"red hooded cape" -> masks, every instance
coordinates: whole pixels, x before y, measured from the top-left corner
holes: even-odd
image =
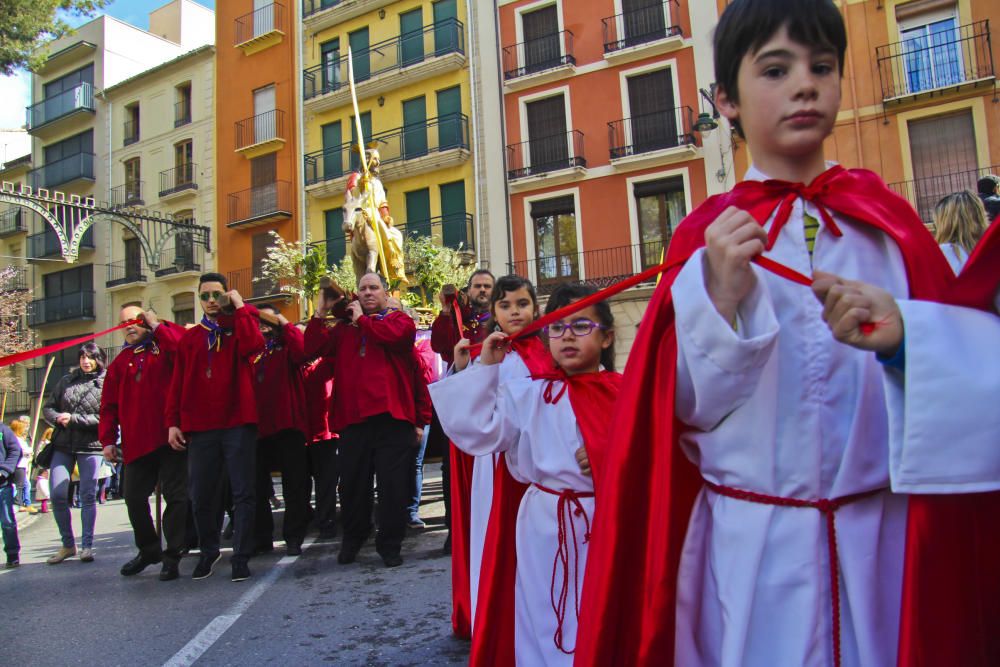
[[[984,667],[1000,665],[1000,492],[956,495],[915,495],[910,497],[898,665],[902,667],[949,665]],[[1000,285],[1000,223],[995,222],[977,246],[945,297],[947,303],[995,312],[994,300]]]
[[[836,231],[824,208],[883,231],[901,248],[912,296],[935,300],[951,272],[938,247],[908,203],[887,189],[878,176],[866,170],[846,170],[838,166],[823,173],[808,186],[777,181],[739,183],[730,193],[710,198],[681,223],[669,246],[666,271],[651,300],[633,346],[612,423],[613,443],[604,470],[596,479],[599,502],[594,522],[583,593],[575,663],[579,665],[673,665],[678,566],[693,503],[703,483],[697,469],[682,453],[677,439],[685,427],[674,416],[677,350],[670,288],[684,262],[704,243],[704,231],[728,205],[746,210],[763,225],[778,208],[774,226],[781,225],[797,196],[816,203],[832,231]]]

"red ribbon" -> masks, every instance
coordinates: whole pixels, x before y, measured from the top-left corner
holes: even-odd
[[[40,348],[17,353],[0,358],[0,367],[3,367],[60,351],[67,348],[84,343],[129,326],[143,323],[141,319],[136,318],[100,332],[86,335]]]
[[[464,325],[461,311],[461,307],[457,295],[452,295],[451,299],[453,310],[455,314],[460,339],[466,338],[464,331]]]

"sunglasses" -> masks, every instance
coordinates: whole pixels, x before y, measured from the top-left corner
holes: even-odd
[[[591,334],[594,329],[606,330],[608,327],[585,318],[581,318],[573,321],[568,324],[561,322],[555,322],[544,327],[547,334],[550,338],[561,338],[568,329],[573,332],[574,336],[581,337]]]
[[[199,297],[201,301],[206,302],[210,300],[210,299],[218,301],[218,299],[222,296],[223,292],[219,291],[209,291],[199,293]]]

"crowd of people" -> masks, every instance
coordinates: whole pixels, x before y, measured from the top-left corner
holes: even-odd
[[[325,288],[307,324],[290,324],[275,307],[248,305],[220,274],[204,274],[198,287],[204,318],[189,331],[132,306],[121,311],[126,346],[106,369],[102,350],[91,343],[80,348],[80,366],[60,381],[43,409],[55,451],[48,479],[63,546],[47,561],[91,560],[100,462],[124,460],[124,492],[139,554],[121,569],[127,577],[162,561],[161,580],[176,579],[194,527],[199,556],[191,577],[208,578],[219,559],[223,516],[231,514],[233,581],[248,579],[250,558],[273,549],[271,471],[280,470],[285,511],[282,535],[288,555],[300,555],[311,516],[328,537],[342,530],[338,562],[348,566],[371,536],[386,567],[399,566],[407,525],[418,528],[422,462],[429,440],[450,440],[443,468],[452,566],[453,630],[472,641],[472,664],[876,665],[923,664],[991,665],[1000,662],[1000,534],[994,528],[1000,501],[999,415],[990,408],[1000,374],[1000,241],[998,179],[986,176],[974,191],[949,194],[935,208],[936,243],[912,208],[872,173],[828,164],[822,147],[837,117],[847,39],[841,14],[831,0],[735,0],[726,7],[714,37],[718,108],[749,146],[755,163],[733,191],[708,199],[675,230],[662,273],[622,375],[614,369],[615,323],[609,303],[581,284],[560,284],[549,294],[543,316],[534,286],[526,278],[475,271],[462,291],[447,285],[427,341],[377,273],[361,275],[355,296]],[[67,486],[73,469],[79,473],[83,528],[79,553],[69,518]],[[3,427],[0,476],[18,480],[19,436]],[[166,499],[162,545],[150,515],[149,497],[157,483]],[[4,512],[4,537],[9,561],[18,543]],[[13,504],[14,484],[3,485],[0,509]]]

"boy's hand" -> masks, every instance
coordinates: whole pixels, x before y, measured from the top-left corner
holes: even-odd
[[[471,345],[471,340],[463,338],[455,345],[454,352],[454,366],[457,371],[464,370],[470,362],[471,356],[469,349]]]
[[[832,274],[817,271],[814,275],[813,292],[824,306],[823,317],[836,340],[862,350],[873,351],[889,357],[895,354],[903,340],[904,328],[901,313],[895,299],[886,291],[863,282],[846,280]]]
[[[588,456],[585,447],[581,447],[575,451],[575,457],[580,468],[582,474],[586,476],[591,476],[592,472]]]
[[[177,427],[171,426],[168,431],[168,443],[171,448],[176,451],[182,451],[186,450],[187,441],[181,429]]]
[[[492,365],[502,362],[506,354],[506,350],[508,343],[508,335],[502,332],[494,332],[487,337],[483,343],[482,351],[480,356],[480,360],[483,365]]]
[[[767,235],[762,226],[748,213],[740,209],[730,206],[706,229],[705,278],[707,292],[718,312],[730,323],[735,323],[738,305],[755,286],[756,277],[750,265],[751,259],[763,252],[767,241]]]

